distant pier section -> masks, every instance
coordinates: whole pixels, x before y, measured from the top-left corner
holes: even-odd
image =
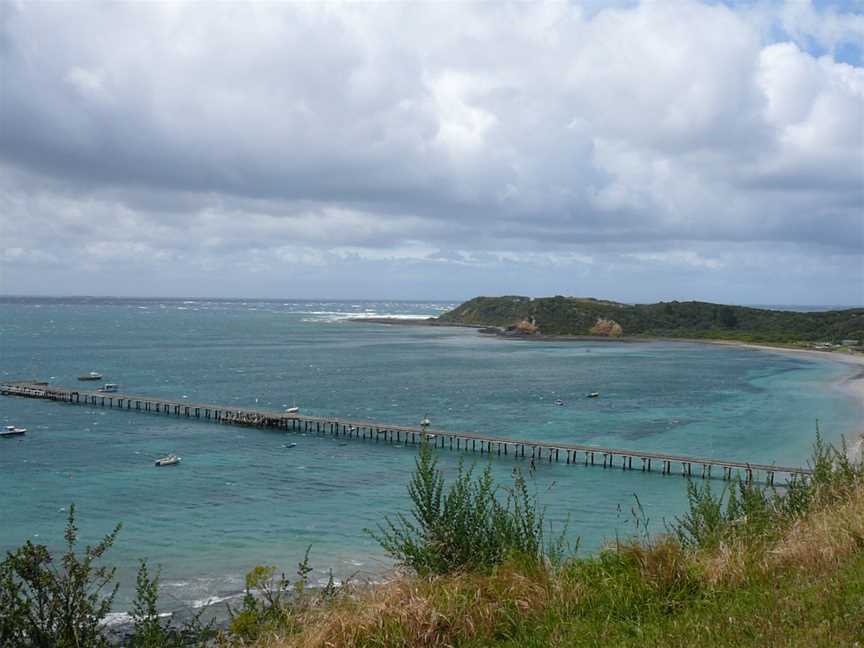
[[[663,475],[680,474],[685,477],[732,479],[737,476],[748,482],[759,480],[773,485],[776,474],[792,479],[806,478],[813,473],[811,469],[661,453],[533,440],[521,440],[442,430],[425,425],[414,427],[332,417],[318,417],[278,411],[190,402],[186,400],[170,400],[126,394],[54,387],[46,383],[28,381],[0,383],[0,395],[40,399],[67,403],[145,412],[157,415],[192,418],[225,424],[321,434],[367,441],[403,444],[418,444],[425,438],[437,448],[525,459],[534,462],[554,462],[659,473]]]

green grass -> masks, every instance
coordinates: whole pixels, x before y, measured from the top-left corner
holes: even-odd
[[[594,574],[596,586],[586,601],[575,609],[554,606],[538,620],[519,625],[516,633],[508,639],[469,641],[464,646],[536,647],[557,646],[745,646],[854,646],[856,641],[864,646],[864,554],[860,554],[824,573],[816,575],[797,572],[754,577],[745,584],[730,587],[660,595],[643,591],[639,574],[631,569]]]

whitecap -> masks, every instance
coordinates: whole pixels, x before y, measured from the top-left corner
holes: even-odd
[[[102,622],[105,627],[113,627],[119,625],[125,625],[130,624],[134,621],[133,617],[126,612],[108,612]],[[157,618],[165,618],[173,616],[171,612],[157,613]]]
[[[192,608],[198,608],[211,606],[237,597],[241,595],[240,593],[223,596],[210,596],[206,598],[190,601],[189,604]]]
[[[113,626],[131,623],[134,619],[127,612],[108,612],[103,619],[103,625],[107,627],[113,627]]]

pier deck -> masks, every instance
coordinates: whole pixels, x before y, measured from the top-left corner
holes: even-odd
[[[530,459],[534,461],[581,463],[625,470],[640,470],[668,475],[673,473],[673,466],[680,466],[680,474],[686,477],[712,478],[712,468],[723,473],[714,476],[729,480],[738,474],[749,483],[760,478],[772,485],[777,474],[793,478],[805,478],[813,472],[809,468],[782,466],[653,452],[534,440],[523,440],[429,428],[414,427],[332,417],[319,417],[253,408],[190,402],[186,400],[169,400],[151,397],[49,386],[48,384],[28,381],[0,383],[0,395],[32,398],[98,407],[107,407],[192,418],[227,424],[278,429],[405,444],[417,444],[426,436],[437,447],[460,451],[468,451]]]

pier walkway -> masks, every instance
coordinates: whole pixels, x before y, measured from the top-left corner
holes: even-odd
[[[323,434],[355,439],[404,444],[418,444],[425,436],[438,448],[526,458],[534,461],[561,462],[652,472],[668,475],[679,472],[686,477],[712,478],[712,468],[719,472],[713,476],[728,480],[737,475],[746,481],[762,480],[772,485],[777,474],[791,478],[805,478],[813,472],[807,468],[782,466],[653,452],[534,440],[521,440],[449,431],[428,427],[413,427],[331,417],[320,417],[243,407],[197,403],[186,400],[170,400],[126,394],[54,387],[44,383],[28,381],[0,383],[0,395],[24,397],[99,407],[117,408],[168,416],[186,417],[227,424]]]

